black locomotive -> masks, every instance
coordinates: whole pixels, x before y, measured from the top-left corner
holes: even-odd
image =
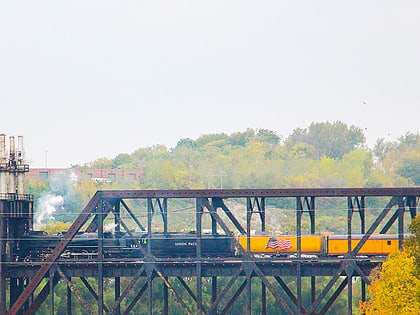
[[[120,257],[118,258],[141,258],[149,249],[149,241],[150,243],[150,251],[153,256],[160,258],[182,257],[185,258],[196,256],[197,252],[197,233],[153,233],[149,240],[147,232],[134,232],[130,233],[120,232],[113,233],[109,232],[104,232],[103,243],[104,258]],[[32,231],[19,240],[15,260],[20,261],[44,261],[49,257],[54,249],[66,234],[62,233],[55,235],[49,235],[42,231]],[[92,233],[80,232],[69,242],[61,256],[62,259],[87,259],[92,258],[98,255],[98,233]],[[227,235],[202,235],[201,240],[201,257],[230,257],[234,256],[234,242]]]

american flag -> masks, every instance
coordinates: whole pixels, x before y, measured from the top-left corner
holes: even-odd
[[[267,243],[266,248],[270,248],[274,249],[279,248],[282,250],[286,250],[291,248],[292,247],[290,239],[282,239],[280,240],[276,238],[270,238]]]

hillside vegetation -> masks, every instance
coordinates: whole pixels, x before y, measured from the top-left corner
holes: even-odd
[[[144,176],[136,188],[149,189],[187,189],[210,188],[273,188],[296,187],[374,187],[412,185],[420,183],[420,138],[418,134],[407,133],[394,142],[389,142],[379,138],[373,150],[366,147],[365,136],[360,128],[338,122],[313,123],[306,129],[298,128],[287,138],[265,129],[250,129],[228,135],[224,133],[203,135],[196,139],[180,139],[175,148],[171,148],[161,145],[137,149],[132,154],[122,153],[111,159],[101,158],[86,165],[91,167],[140,168],[144,170]]]
[[[98,189],[180,189],[233,188],[280,188],[303,187],[379,187],[410,186],[420,184],[420,138],[418,134],[408,133],[392,142],[378,139],[373,149],[367,148],[363,130],[354,126],[349,126],[339,121],[335,122],[313,123],[307,128],[296,128],[287,139],[273,131],[264,129],[248,129],[242,132],[203,135],[196,139],[185,138],[180,140],[174,148],[158,145],[138,149],[130,154],[122,153],[112,158],[100,158],[79,167],[110,168],[140,168],[143,172],[142,178],[137,182],[96,183],[92,181],[83,181],[73,184],[65,175],[50,178],[48,182],[40,180],[27,182],[26,191],[35,195],[35,209],[40,208],[48,196],[62,195],[64,203],[55,207],[54,218],[61,221],[73,221]],[[341,230],[341,221],[334,220],[333,214],[318,212],[317,224],[321,225],[321,230],[336,231]],[[295,200],[272,201],[267,205],[280,209],[284,208],[293,209]],[[330,201],[334,204],[317,204],[317,209],[346,209],[346,204],[341,205]],[[193,212],[194,205],[180,203],[171,207]],[[280,228],[273,218],[273,229],[287,231],[287,225]],[[275,218],[286,217],[288,213],[279,213]],[[179,210],[180,222],[186,222]],[[375,203],[366,205],[375,209]]]
[[[52,234],[67,229],[98,189],[167,189],[250,188],[337,187],[379,187],[412,186],[420,184],[420,138],[418,134],[408,133],[393,141],[378,139],[373,150],[367,147],[362,129],[338,122],[312,123],[308,128],[298,128],[287,138],[265,129],[250,129],[228,135],[223,133],[203,135],[196,139],[182,138],[173,149],[158,145],[137,149],[132,154],[122,153],[113,158],[100,158],[79,167],[110,168],[139,168],[143,170],[143,177],[137,182],[96,183],[92,181],[82,181],[73,184],[63,175],[44,181],[40,180],[27,182],[27,192],[35,195],[35,210],[55,208],[43,223],[51,222],[42,228]],[[369,288],[370,298],[369,302],[361,304],[361,311],[369,314],[417,314],[419,306],[419,239],[420,231],[418,218],[411,227],[411,232],[417,236],[410,240],[406,251],[392,257],[386,262],[382,274],[379,269],[372,275],[373,281]],[[346,231],[347,204],[345,200],[321,200],[317,205],[316,233],[341,233]],[[295,233],[295,200],[283,200],[267,200],[267,231],[278,233]],[[168,205],[170,231],[179,231],[187,229],[186,223],[194,224],[195,203],[183,200],[169,200]],[[374,198],[369,198],[366,202],[368,223],[383,209],[383,204]],[[242,203],[229,199],[226,203],[237,219],[244,225],[246,212]],[[147,221],[147,205],[142,201],[135,201],[130,206],[142,223]],[[339,314],[344,312],[347,303],[342,295],[327,314]],[[270,295],[268,314],[277,314],[279,307]],[[304,278],[302,290],[306,300],[310,299],[309,283]],[[242,313],[245,302],[236,304],[232,309],[233,313]],[[43,204],[54,199],[58,195],[64,197],[61,204]],[[136,306],[137,313],[145,313],[144,304],[140,303]],[[112,301],[111,284],[106,292],[106,300]],[[172,303],[173,313],[180,313],[179,305]],[[354,286],[354,296],[360,296],[360,286]],[[62,290],[58,297],[63,296],[65,286],[59,286],[57,290]],[[294,277],[285,280],[293,288]],[[156,222],[152,229],[157,230],[163,228]],[[356,297],[353,302],[355,310],[358,302]],[[81,287],[83,294],[88,295],[85,288]],[[401,296],[400,303],[393,303]],[[321,279],[319,285],[329,279]],[[79,309],[81,315],[86,310]]]

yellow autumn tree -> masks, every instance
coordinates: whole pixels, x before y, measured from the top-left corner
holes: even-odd
[[[420,253],[419,249],[420,243],[420,216],[418,216],[411,221],[410,230],[413,234],[411,238],[405,242],[403,251],[390,256],[382,265],[382,270],[376,268],[371,275],[373,279],[368,289],[370,299],[366,302],[362,302],[360,308],[361,312],[367,315],[388,315],[397,314],[401,315],[408,314],[420,314],[420,280],[419,265]]]
[[[397,315],[420,314],[420,279],[415,276],[415,258],[406,252],[400,252],[390,257],[382,264],[382,272],[377,272],[374,279],[368,289],[369,290],[370,300],[361,304],[361,312],[367,315]]]

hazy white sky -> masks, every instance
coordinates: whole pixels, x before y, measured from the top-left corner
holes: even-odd
[[[0,0],[0,134],[25,136],[26,158],[31,167],[44,167],[47,158],[48,167],[67,167],[72,164],[89,162],[101,157],[113,158],[120,153],[132,153],[136,148],[159,144],[174,147],[180,138],[198,138],[201,134],[245,131],[248,127],[271,129],[286,138],[297,127],[306,128],[312,122],[341,121],[364,128],[370,148],[380,136],[392,140],[408,132],[419,132],[420,94],[420,1],[357,1],[282,1],[229,1],[177,1],[129,1],[79,0],[65,1],[16,1]]]

